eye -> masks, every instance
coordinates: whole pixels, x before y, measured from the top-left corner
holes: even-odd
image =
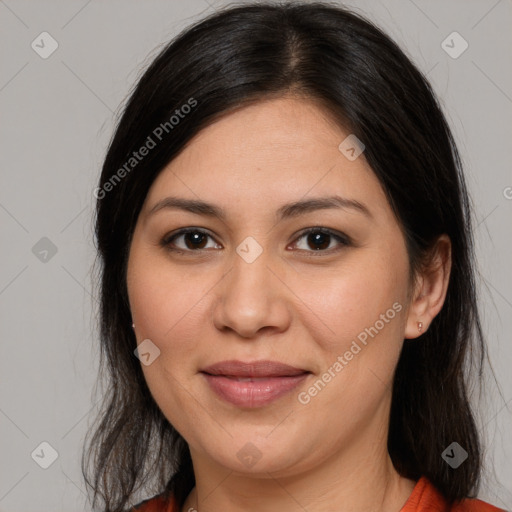
[[[325,228],[319,227],[314,228],[310,228],[302,233],[297,240],[305,239],[301,245],[294,241],[294,246],[299,246],[296,248],[310,252],[326,252],[330,253],[335,252],[343,248],[343,246],[350,246],[350,239],[341,233],[335,232]]]
[[[342,249],[343,247],[351,245],[349,237],[341,233],[335,232],[329,229],[320,227],[314,227],[302,232],[301,234],[292,245],[294,248],[320,256],[320,253],[326,253],[330,254]],[[214,239],[208,232],[198,228],[191,227],[182,229],[175,233],[167,236],[162,240],[161,245],[169,250],[180,253],[193,252],[197,252],[207,249],[219,249],[223,247],[218,244],[214,243],[208,247],[208,238]],[[304,239],[303,243],[296,243]]]
[[[207,240],[212,237],[206,232],[197,228],[185,228],[171,235],[166,236],[162,241],[163,246],[171,250],[178,252],[189,252],[212,248],[207,246]],[[181,238],[184,245],[179,246],[177,243]],[[213,248],[221,248],[221,246],[214,244]],[[178,245],[178,247],[174,246]]]

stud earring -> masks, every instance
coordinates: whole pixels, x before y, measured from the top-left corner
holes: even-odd
[[[135,325],[136,324],[132,323],[132,328],[135,329]]]
[[[418,322],[418,331],[421,332],[423,327],[423,323],[422,322]]]

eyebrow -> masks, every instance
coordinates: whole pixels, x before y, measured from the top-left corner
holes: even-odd
[[[318,210],[327,209],[349,209],[361,213],[370,218],[374,218],[367,206],[357,200],[345,198],[334,194],[333,196],[321,197],[302,200],[285,204],[278,209],[276,213],[279,220],[283,220],[301,215]],[[168,197],[156,203],[151,209],[147,215],[151,215],[163,209],[178,209],[205,216],[218,218],[225,222],[227,217],[224,209],[215,205],[199,200],[174,197]]]

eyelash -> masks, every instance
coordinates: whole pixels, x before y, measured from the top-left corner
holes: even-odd
[[[313,253],[307,256],[310,257],[315,257],[327,255],[330,255],[341,250],[345,247],[351,246],[352,242],[349,237],[341,233],[336,232],[327,228],[319,227],[315,227],[304,230],[299,234],[294,243],[312,233],[320,233],[324,235],[328,235],[332,237],[342,245],[339,247],[334,249],[320,250],[307,250],[299,249],[299,251],[304,251],[307,253]],[[213,238],[209,233],[199,228],[191,228],[182,229],[175,233],[170,235],[166,235],[161,242],[161,245],[168,250],[180,254],[186,254],[203,251],[207,249],[182,249],[176,248],[171,245],[178,237],[191,233],[199,233]]]

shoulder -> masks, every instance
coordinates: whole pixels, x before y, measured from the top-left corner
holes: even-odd
[[[452,512],[504,512],[504,510],[496,507],[488,503],[478,499],[466,499],[452,506],[450,510]]]
[[[503,510],[481,500],[477,499],[465,499],[450,505],[447,502],[441,494],[427,478],[423,477],[417,482],[411,495],[401,510],[401,512],[496,512],[504,512]]]
[[[126,512],[179,512],[179,510],[173,498],[173,497],[166,499],[161,494],[152,498],[142,501]]]

